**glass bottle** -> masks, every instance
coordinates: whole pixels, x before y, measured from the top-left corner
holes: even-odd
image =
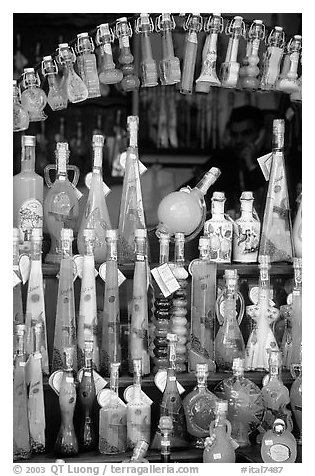
[[[242,192],[240,199],[241,207],[241,215],[233,224],[233,261],[244,263],[257,262],[259,245],[260,231],[260,221],[258,216],[253,207],[253,200],[254,202],[253,192]]]
[[[136,19],[134,28],[136,33],[140,34],[140,38],[142,58],[140,65],[142,80],[142,87],[152,87],[158,85],[157,74],[157,66],[156,62],[153,58],[152,53],[152,49],[151,45],[150,36],[154,29],[153,22],[148,13],[140,13],[140,16]]]
[[[263,405],[260,388],[250,380],[244,376],[244,360],[236,357],[233,361],[233,376],[223,380],[215,387],[214,391],[218,396],[228,401],[228,418],[231,424],[231,436],[237,443],[241,447],[250,445],[249,433],[257,427],[263,415]]]
[[[222,87],[227,88],[235,88],[238,82],[240,65],[237,61],[238,50],[240,37],[245,35],[245,26],[243,21],[243,17],[239,16],[235,16],[231,21],[226,24],[225,33],[230,37],[226,53],[225,61],[221,65],[221,83]]]
[[[158,427],[161,433],[161,460],[160,458],[161,463],[170,463],[171,461],[171,445],[170,438],[172,433],[173,427],[173,422],[171,417],[167,416],[162,416],[160,418]]]
[[[205,446],[203,454],[203,463],[235,463],[235,451],[231,439],[231,424],[227,418],[228,403],[224,400],[218,400],[216,403],[216,407],[215,411],[216,415],[215,419],[210,424],[210,437],[206,438],[205,442]]]
[[[211,422],[215,417],[215,410],[217,398],[214,394],[207,389],[208,365],[205,363],[196,363],[196,370],[197,386],[184,398],[183,402],[188,432],[193,438],[195,448],[204,448],[205,439],[209,434],[209,426]]]
[[[60,236],[62,228],[68,228],[75,229],[79,213],[79,202],[75,187],[78,183],[80,171],[76,166],[68,165],[70,152],[69,147],[67,142],[57,142],[55,151],[56,165],[47,165],[44,170],[45,181],[49,189],[44,201],[44,216],[51,238],[51,245],[50,250],[45,259],[46,262],[53,263],[60,263],[62,253]],[[56,170],[56,177],[54,183],[51,182],[50,175],[50,170]],[[68,178],[68,170],[74,171],[73,181],[71,183]]]
[[[149,445],[151,434],[151,405],[141,391],[142,360],[139,358],[133,359],[133,390],[132,397],[127,404],[127,445],[128,449],[133,449],[139,440],[145,440]]]
[[[94,250],[95,234],[93,229],[83,229],[84,248],[81,285],[79,311],[77,323],[78,364],[81,368],[84,364],[84,350],[86,342],[93,342],[93,364],[98,371],[99,367],[99,357],[98,332],[97,306],[96,293],[95,270]]]
[[[48,97],[47,97],[49,105],[53,111],[63,110],[67,108],[68,99],[66,91],[61,87],[61,83],[60,79],[58,75],[58,67],[56,61],[50,56],[44,56],[42,61],[41,66],[42,75],[47,78],[49,88]]]
[[[140,79],[135,75],[134,58],[131,52],[130,47],[129,39],[132,35],[132,30],[129,22],[128,22],[126,17],[122,17],[116,20],[115,31],[115,36],[119,39],[119,44],[120,52],[118,60],[121,65],[121,69],[123,73],[123,78],[120,84],[121,88],[125,92],[133,91],[138,89],[140,85]]]
[[[93,135],[92,143],[93,145],[93,165],[92,176],[89,193],[83,217],[80,226],[78,234],[77,243],[80,254],[84,254],[84,249],[83,230],[86,228],[94,229],[95,233],[94,253],[95,263],[103,263],[106,259],[106,252],[105,231],[112,228],[103,188],[102,163],[103,157],[104,135]]]
[[[28,113],[29,117],[29,122],[33,122],[42,121],[47,119],[47,115],[43,111],[47,103],[47,97],[44,91],[40,87],[40,81],[38,73],[35,72],[34,68],[24,68],[21,81],[21,88],[22,92],[21,97],[21,103],[24,108]]]
[[[197,34],[201,31],[203,22],[202,17],[199,13],[195,14],[189,14],[188,18],[183,26],[184,30],[187,31],[185,38],[185,43],[184,58],[181,81],[180,86],[180,90],[181,94],[191,94],[193,89],[193,84],[195,67],[196,63],[198,42]]]
[[[20,234],[18,228],[13,228],[13,273],[16,274],[19,281],[13,288],[13,324],[24,324],[22,295],[21,276],[19,266],[19,248]],[[15,346],[12,347],[15,349]]]
[[[213,15],[209,16],[208,20],[204,22],[204,30],[207,34],[202,53],[202,67],[200,75],[196,81],[196,85],[195,88],[196,92],[209,93],[211,86],[220,86],[221,83],[217,76],[216,70],[217,52],[217,44],[218,36],[223,30],[223,19],[221,14],[213,13]]]
[[[162,85],[170,85],[175,84],[180,82],[181,76],[180,63],[179,58],[174,56],[174,49],[172,35],[171,31],[175,28],[175,21],[172,15],[168,13],[163,13],[156,18],[155,31],[161,33],[162,53],[162,58],[159,63],[159,70],[160,80]]]
[[[139,120],[138,116],[128,116],[127,121],[127,127],[129,131],[129,145],[127,151],[122,193],[119,215],[118,234],[119,238],[118,245],[118,261],[120,265],[133,264],[135,260],[134,238],[136,229],[146,229],[139,170],[138,143],[138,134]]]
[[[79,445],[82,451],[88,451],[93,450],[96,446],[96,438],[93,421],[92,420],[92,410],[96,396],[96,392],[94,379],[92,362],[93,352],[93,342],[85,342],[84,353],[84,366],[81,380],[78,386],[78,398],[83,411],[83,419],[82,417],[79,438]]]
[[[297,456],[297,443],[294,437],[287,428],[285,422],[281,418],[277,418],[274,422],[271,429],[268,430],[264,435],[261,445],[261,457],[263,462],[272,463],[294,463]]]
[[[224,192],[214,192],[211,201],[211,209],[212,217],[204,223],[204,235],[210,237],[210,259],[213,261],[223,263],[231,263],[233,226],[231,220],[225,218],[224,209],[224,205],[226,200]]]
[[[60,43],[57,49],[57,54],[56,58],[59,64],[61,64],[63,68],[63,75],[61,79],[61,86],[66,92],[68,100],[72,103],[75,103],[85,101],[88,97],[88,91],[87,87],[83,81],[80,77],[75,71],[73,65],[76,60],[76,57],[72,47],[69,46],[68,43]]]
[[[20,99],[20,90],[17,85],[17,81],[13,79],[13,132],[18,132],[23,131],[28,129],[29,125],[29,116],[27,111],[22,105]]]
[[[275,26],[270,33],[268,37],[266,42],[267,46],[267,50],[264,55],[262,73],[260,87],[263,90],[270,90],[275,88],[278,77],[279,76],[281,59],[283,55],[285,39],[283,28],[279,26]]]
[[[109,377],[111,363],[121,362],[120,326],[120,308],[119,293],[118,278],[117,255],[117,250],[118,230],[106,230],[105,238],[107,246],[106,273],[104,296],[103,317],[102,324],[101,361],[100,366],[103,374]]]
[[[13,226],[19,228],[21,239],[21,243],[20,251],[30,254],[30,244],[32,229],[37,228],[41,229],[43,225],[43,178],[35,172],[35,150],[36,140],[35,136],[21,135],[22,152],[21,157],[21,172],[13,177]]]
[[[73,423],[73,418],[76,401],[76,387],[73,374],[73,363],[74,347],[65,347],[65,364],[61,381],[59,395],[59,403],[61,418],[61,424],[55,444],[54,450],[57,455],[69,457],[74,456],[78,454],[78,442]]]
[[[218,296],[216,302],[216,315],[219,323],[221,326],[224,322],[224,308],[228,290],[232,289],[236,296],[236,313],[237,311],[236,319],[239,326],[242,321],[244,315],[245,309],[245,302],[243,296],[238,289],[238,274],[237,269],[226,269],[224,272],[225,287],[218,293]]]
[[[294,418],[297,428],[297,443],[302,446],[302,363],[299,364],[292,364],[291,369],[291,376],[295,379],[291,386],[290,393],[290,404],[293,412]]]
[[[121,461],[124,463],[149,463],[149,461],[145,458],[149,445],[146,441],[141,440],[137,442],[135,448],[134,446],[133,452],[131,458]]]
[[[258,298],[258,303],[246,307],[246,313],[253,321],[253,329],[247,343],[245,355],[245,370],[268,370],[269,366],[268,362],[269,358],[269,349],[278,350],[278,346],[271,326],[279,315],[279,310],[269,305],[270,291],[270,280],[269,276],[270,260],[268,255],[261,255],[259,258],[259,266],[260,272]]]
[[[188,353],[189,371],[195,371],[197,363],[206,363],[210,371],[215,371],[214,346],[214,323],[216,295],[216,263],[210,262],[209,256],[210,246],[209,238],[205,237],[199,237],[199,250],[200,254],[199,259],[193,260],[189,266],[189,271],[192,276],[191,293],[191,321],[190,344]]]
[[[285,56],[281,73],[279,78],[276,84],[276,89],[285,93],[290,94],[298,91],[299,86],[297,81],[298,75],[298,69],[300,54],[302,46],[302,37],[299,35],[295,35],[291,39],[287,45],[286,50],[287,50]]]
[[[264,213],[259,251],[259,255],[264,255],[268,254],[271,262],[287,261],[291,263],[293,254],[292,231],[290,212],[289,200],[283,151],[284,147],[284,138],[285,124],[283,119],[275,119],[273,122],[273,138],[272,161],[266,203]]]
[[[61,229],[61,244],[62,254],[60,266],[59,277],[56,314],[52,363],[52,372],[64,368],[65,363],[64,358],[65,348],[74,347],[73,356],[73,369],[77,372],[77,353],[76,348],[77,344],[76,337],[76,325],[73,278],[74,272],[73,268],[74,264],[72,256],[73,229]]]
[[[26,355],[24,346],[25,334],[26,329],[24,324],[17,324],[15,328],[16,336],[16,350],[14,363],[13,386],[13,460],[26,459],[31,458],[31,451],[29,427],[27,401],[27,388],[25,374]]]
[[[96,27],[97,28],[95,40],[96,44],[99,48],[100,54],[100,63],[98,67],[98,71],[99,79],[100,83],[105,84],[114,84],[118,83],[123,79],[123,75],[122,71],[116,68],[113,60],[112,47],[111,45],[114,41],[114,34],[108,23],[104,23]]]
[[[125,403],[118,397],[119,372],[120,362],[111,363],[110,380],[110,392],[107,403],[100,409],[99,432],[99,452],[103,454],[123,453],[126,451],[127,433],[127,409]]]
[[[44,392],[43,387],[42,364],[41,344],[42,332],[42,323],[38,322],[32,326],[32,331],[34,334],[34,349],[28,362],[29,382],[28,407],[28,416],[32,453],[43,453],[45,450],[46,441],[45,440],[45,429],[46,425],[45,420]]]
[[[296,216],[294,221],[293,228],[293,237],[294,251],[294,255],[299,258],[302,258],[302,192],[297,199],[298,204],[298,208]]]
[[[246,50],[248,53],[246,56],[246,65],[241,65],[239,72],[239,83],[241,88],[248,90],[254,90],[258,89],[260,81],[259,82],[258,76],[260,71],[258,66],[259,60],[259,49],[260,43],[265,37],[265,26],[261,20],[254,20],[249,29],[247,36],[247,45]]]
[[[32,232],[31,239],[31,262],[26,301],[26,317],[25,321],[26,327],[26,352],[29,356],[33,352],[34,344],[33,332],[31,326],[33,322],[40,322],[42,325],[41,348],[42,360],[42,369],[44,374],[49,374],[49,366],[47,341],[46,318],[45,309],[44,292],[42,266],[41,256],[42,254],[42,230],[34,228]]]
[[[87,32],[77,34],[77,38],[75,46],[75,50],[77,55],[76,60],[77,69],[80,76],[87,88],[88,92],[88,98],[93,98],[101,96],[99,80],[97,69],[96,57],[94,53],[94,44],[92,39]]]
[[[135,232],[135,239],[136,259],[133,280],[133,292],[130,322],[129,345],[129,371],[132,372],[133,368],[133,359],[142,359],[142,374],[146,375],[150,374],[150,357],[148,343],[148,311],[147,288],[148,277],[147,273],[146,252],[146,243],[147,231],[144,229],[137,229]]]

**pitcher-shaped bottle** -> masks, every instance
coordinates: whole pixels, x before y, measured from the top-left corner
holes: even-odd
[[[203,454],[203,463],[235,463],[235,451],[231,439],[231,423],[226,418],[228,406],[227,401],[223,400],[216,401],[216,411],[215,409],[216,416],[215,420],[210,423],[210,437],[206,438],[205,443],[205,448]]]

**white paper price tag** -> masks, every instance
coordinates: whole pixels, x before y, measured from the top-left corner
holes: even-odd
[[[155,280],[164,296],[167,297],[169,296],[177,290],[181,288],[171,269],[167,263],[164,264],[151,270],[151,272]]]
[[[13,287],[14,287],[23,281],[21,281],[21,280],[15,271],[13,269]]]
[[[82,279],[83,273],[83,262],[84,258],[83,255],[77,254],[79,255],[74,255],[73,258],[76,268],[76,275],[74,279],[75,280],[77,276],[78,277],[81,279]],[[97,270],[95,269],[94,273],[96,278],[98,275],[99,274]]]
[[[123,396],[124,398],[127,403],[129,402],[133,399],[134,391],[134,385],[129,385],[124,391]],[[152,405],[153,403],[153,402],[146,394],[142,389],[141,391],[141,395],[144,400],[148,405]]]
[[[163,393],[166,386],[167,375],[167,371],[165,370],[159,370],[155,376],[154,379],[155,384],[159,389]],[[185,391],[184,387],[177,381],[177,387],[180,394],[184,393]]]
[[[97,395],[108,383],[108,382],[95,371],[93,369],[93,374],[96,392]],[[80,383],[81,382],[83,374],[83,369],[81,369],[78,371],[77,378]]]
[[[181,266],[179,266],[175,263],[170,263],[168,264],[172,272],[176,279],[187,279],[189,276],[189,274],[185,268]]]
[[[30,272],[31,264],[30,258],[29,256],[25,254],[21,254],[19,260],[19,267],[22,279],[23,284],[24,284],[28,281]]]
[[[90,189],[92,177],[92,172],[90,172],[86,175],[85,180],[85,184],[88,189]],[[103,191],[105,198],[111,191],[111,190],[103,181]]]
[[[269,179],[271,166],[272,160],[272,153],[268,153],[263,156],[258,158],[257,160],[264,176],[264,177],[267,182]]]
[[[122,152],[120,156],[120,163],[121,167],[125,170],[126,159],[127,157],[127,152]],[[142,175],[147,169],[145,165],[138,159],[139,167],[139,174]]]
[[[63,375],[63,371],[61,370],[57,370],[51,374],[48,381],[50,386],[55,392],[59,397],[59,393],[62,379]]]
[[[102,278],[105,283],[106,279],[106,262],[105,262],[101,264],[99,268],[99,274],[101,278]],[[122,272],[118,269],[118,286],[120,286],[126,279],[126,278]]]
[[[100,406],[102,407],[106,407],[110,402],[111,398],[115,398],[119,404],[126,408],[127,406],[118,396],[118,399],[116,395],[112,390],[108,389],[102,389],[97,395],[97,400]]]

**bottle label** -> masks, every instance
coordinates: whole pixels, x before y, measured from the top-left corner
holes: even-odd
[[[213,458],[214,460],[221,459],[222,456],[221,453],[215,453],[214,455],[213,453]]]
[[[291,452],[289,447],[283,444],[275,444],[270,447],[269,452],[268,452],[270,457],[276,462],[283,462],[287,461],[290,457],[291,456]]]
[[[19,211],[19,227],[22,232],[24,236],[24,241],[30,241],[31,232],[33,228],[42,228],[43,224],[43,208],[41,203],[36,199],[32,198],[25,201],[22,204]]]
[[[272,153],[268,153],[263,156],[259,157],[257,160],[263,174],[266,181],[269,181],[270,172],[272,161]]]

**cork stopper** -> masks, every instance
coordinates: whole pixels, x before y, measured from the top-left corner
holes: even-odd
[[[73,231],[72,229],[62,228],[61,231],[61,240],[73,240]]]
[[[172,431],[173,427],[173,422],[171,417],[167,416],[161,416],[159,422],[159,428],[162,433],[168,431]]]
[[[35,71],[33,67],[29,67],[31,68],[24,68],[24,73],[34,73]]]
[[[273,425],[273,430],[275,434],[281,435],[286,429],[286,425],[283,419],[278,418],[274,420]]]
[[[100,134],[94,134],[92,138],[92,143],[93,147],[96,146],[104,147],[104,136]]]
[[[59,46],[59,48],[68,48],[69,46],[69,44],[67,43],[61,43],[57,46]]]
[[[26,325],[24,324],[16,324],[15,327],[15,334],[18,336],[23,337],[26,331]]]
[[[52,60],[52,56],[50,55],[46,56],[43,56],[43,61],[48,61]]]
[[[185,241],[185,234],[181,232],[176,232],[175,235],[175,241]]]
[[[129,131],[132,128],[138,129],[139,121],[139,117],[137,116],[128,116],[127,119],[127,127]]]
[[[13,79],[13,86],[17,86],[17,80]]]
[[[167,336],[167,340],[170,342],[176,343],[178,341],[178,337],[177,334],[172,333],[168,333]]]
[[[28,146],[35,146],[36,144],[36,137],[34,136],[27,135],[23,135],[22,138],[22,145],[23,147]]]
[[[236,279],[238,278],[238,274],[237,269],[226,269],[224,273],[224,278],[227,279]]]
[[[268,255],[260,255],[258,260],[260,265],[265,267],[269,266],[270,262],[270,256]]]
[[[209,173],[210,173],[216,177],[217,179],[221,174],[221,172],[219,168],[213,167],[209,170],[208,174]]]
[[[253,194],[253,192],[251,191],[243,191],[241,195],[240,200],[252,200],[254,199]]]
[[[79,39],[80,38],[87,38],[89,36],[87,32],[85,32],[77,34],[77,38]]]
[[[118,230],[116,229],[106,229],[105,232],[105,238],[108,239],[117,240],[118,238]]]
[[[238,358],[234,358],[233,361],[232,368],[233,372],[238,372],[242,371],[243,373],[244,367],[244,359]]]

